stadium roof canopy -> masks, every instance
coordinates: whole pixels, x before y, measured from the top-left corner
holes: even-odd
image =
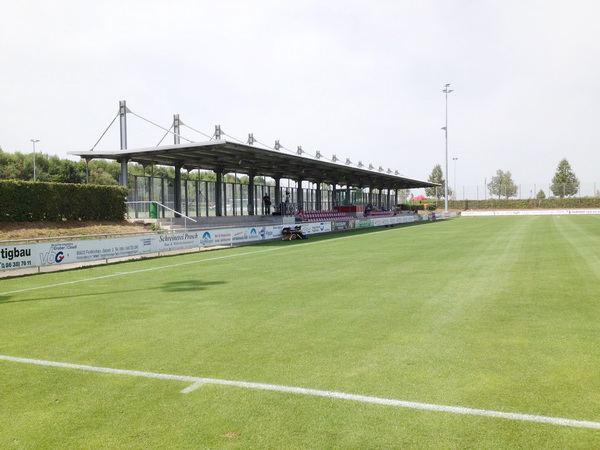
[[[85,151],[74,151],[68,153],[90,160],[96,158],[138,163],[144,165],[161,165],[190,170],[198,169],[211,170],[222,173],[239,173],[257,176],[288,179],[349,186],[361,188],[368,187],[380,189],[408,189],[439,186],[439,184],[403,177],[382,169],[370,169],[342,163],[308,157],[291,153],[223,140],[212,140],[210,141],[167,145],[145,148],[108,151],[89,150]]]

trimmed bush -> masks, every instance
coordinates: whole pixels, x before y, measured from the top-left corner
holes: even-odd
[[[125,187],[58,183],[32,182],[13,180],[0,180],[0,221],[4,222],[39,221],[57,222],[66,220],[71,221],[119,221],[125,219],[127,191]]]

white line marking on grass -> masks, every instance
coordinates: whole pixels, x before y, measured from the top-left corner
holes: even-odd
[[[187,394],[196,390],[203,386],[205,384],[202,382],[198,382],[196,383],[191,385],[181,391],[179,391],[183,394]]]
[[[102,276],[94,277],[49,285],[21,289],[12,291],[0,292],[0,296],[5,295],[14,294],[63,286],[104,279],[141,273],[164,269],[168,269],[187,265],[215,261],[225,259],[257,254],[267,252],[300,248],[296,245],[288,247],[279,247],[264,249],[242,253],[221,256],[199,260],[189,261],[187,262],[142,269],[126,272],[118,272]],[[360,235],[344,236],[333,239],[336,240],[358,238],[366,235],[361,233]],[[323,243],[332,242],[333,240],[303,243],[302,245],[315,245]],[[391,230],[379,230],[382,231],[393,231]]]
[[[225,380],[168,374],[109,368],[41,360],[0,355],[0,360],[22,363],[112,374],[142,377],[148,378],[189,382],[193,384],[179,392],[186,394],[192,392],[205,384],[211,384],[280,392],[355,401],[365,403],[375,404],[438,412],[445,412],[464,415],[471,415],[512,420],[534,422],[562,426],[585,428],[600,429],[600,422],[576,420],[564,418],[486,410],[415,402],[390,399],[331,391],[251,382]]]
[[[137,270],[126,272],[118,272],[106,275],[77,280],[49,285],[34,287],[11,291],[4,292],[0,292],[0,296],[5,295],[57,287],[81,283],[115,277],[147,272],[178,267],[192,264],[196,264],[236,257],[284,249],[287,247],[278,247],[274,248],[264,249],[251,252],[235,254],[233,255],[225,255],[217,257],[191,261],[180,263]]]

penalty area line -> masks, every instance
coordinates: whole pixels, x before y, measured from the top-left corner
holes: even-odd
[[[68,363],[0,355],[0,360],[29,364],[112,374],[176,381],[182,381],[191,383],[188,387],[179,392],[183,394],[191,393],[206,384],[210,384],[280,392],[284,393],[322,397],[413,409],[467,415],[550,424],[551,425],[583,428],[600,429],[600,422],[578,420],[563,418],[488,410],[424,403],[391,399],[307,388],[249,382],[206,378],[120,369],[82,365]]]

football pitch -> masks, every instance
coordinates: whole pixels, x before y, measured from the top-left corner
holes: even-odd
[[[497,448],[599,448],[600,440],[600,216],[543,216],[535,217],[458,218],[452,220],[195,253],[0,280],[0,448]]]

